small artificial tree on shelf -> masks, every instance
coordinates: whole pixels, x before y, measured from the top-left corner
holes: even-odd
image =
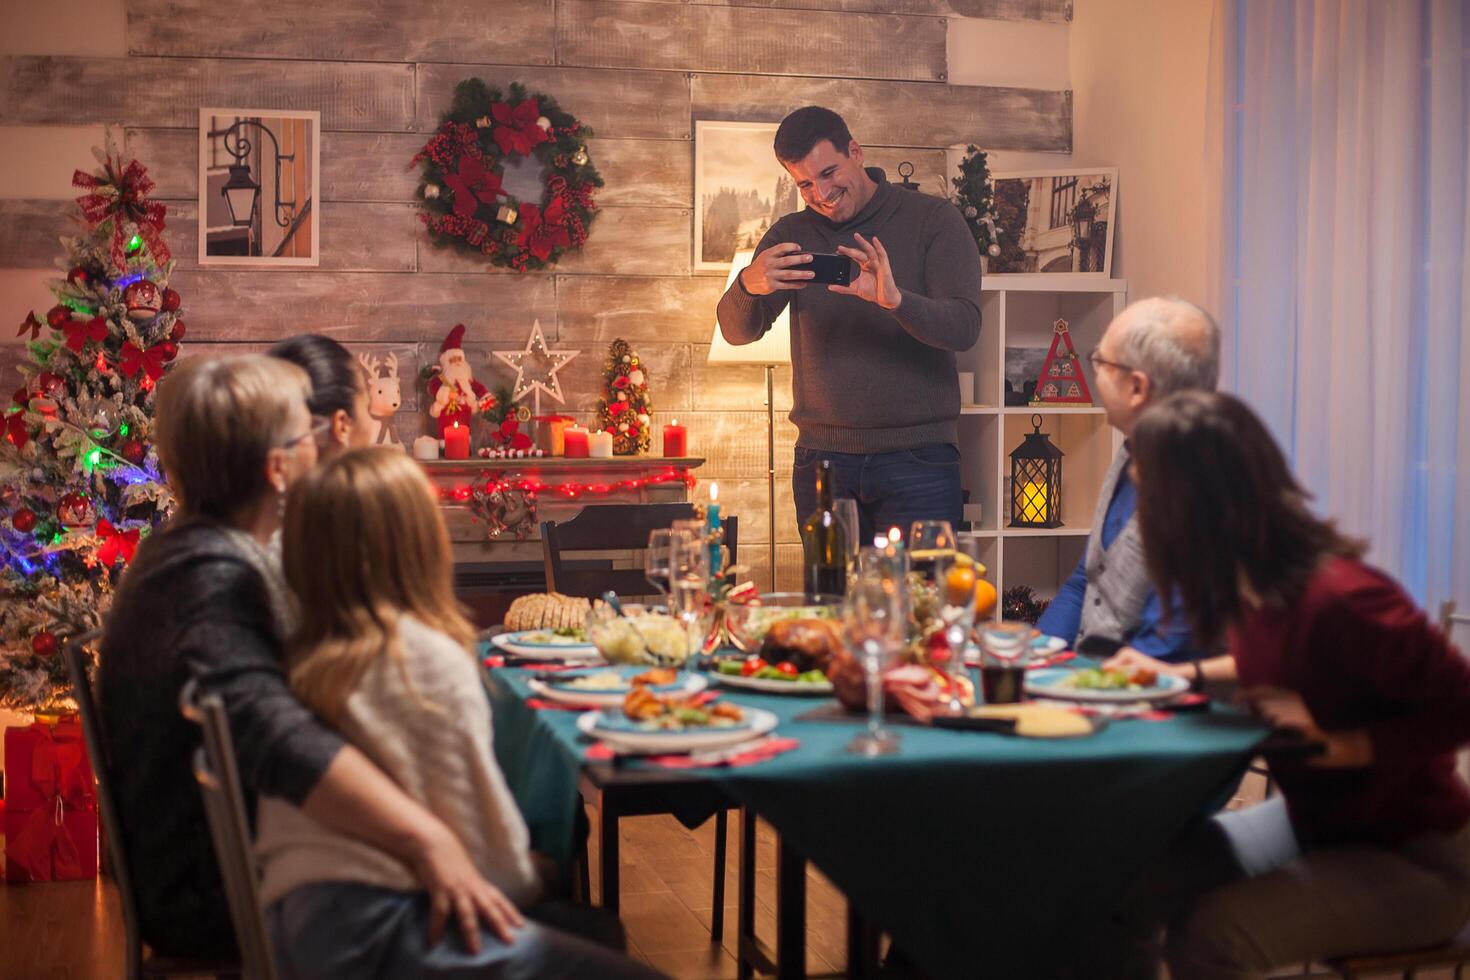
[[[618,338],[611,342],[604,365],[604,392],[598,403],[598,426],[613,435],[614,455],[636,455],[646,453],[650,446],[650,406],[647,375],[640,357],[625,340]]]

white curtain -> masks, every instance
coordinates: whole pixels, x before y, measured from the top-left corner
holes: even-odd
[[[1212,39],[1207,160],[1216,171],[1209,180],[1214,303],[1226,335],[1222,385],[1240,394],[1266,419],[1323,513],[1337,518],[1345,531],[1372,540],[1370,559],[1400,579],[1433,613],[1446,598],[1470,609],[1470,300],[1467,228],[1470,224],[1470,4],[1456,0],[1216,0]]]

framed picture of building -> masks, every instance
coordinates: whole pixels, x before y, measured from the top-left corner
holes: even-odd
[[[1110,278],[1118,181],[1118,168],[1093,168],[1089,169],[994,173],[996,224],[1002,230],[1000,237],[1001,254],[988,259],[987,274],[1066,274]]]
[[[200,265],[317,266],[320,260],[320,113],[264,109],[201,108],[199,130],[198,256]]]
[[[803,207],[794,182],[774,156],[772,146],[777,124],[712,121],[695,121],[694,226],[694,270],[726,272],[737,249],[753,248],[777,219]]]

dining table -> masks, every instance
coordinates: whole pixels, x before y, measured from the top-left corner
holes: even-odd
[[[895,753],[877,758],[851,754],[846,746],[867,720],[843,711],[834,699],[721,690],[721,699],[742,707],[765,709],[778,717],[777,735],[796,740],[795,747],[752,764],[673,769],[638,757],[613,756],[577,728],[579,712],[552,707],[534,696],[535,669],[495,667],[487,672],[496,756],[531,830],[533,847],[558,859],[574,855],[581,794],[588,784],[668,792],[692,811],[678,815],[690,825],[729,805],[767,821],[779,836],[778,891],[782,926],[801,926],[801,862],[811,861],[846,897],[858,923],[883,931],[922,972],[933,977],[1038,977],[1054,975],[1077,957],[1132,882],[1187,828],[1224,806],[1269,729],[1262,722],[1228,706],[1206,704],[1188,712],[1165,710],[1107,720],[1086,738],[1038,739],[893,722],[901,740]],[[783,927],[774,956],[756,947],[743,893],[741,907],[741,973],[748,976],[751,964],[775,967],[779,976],[803,976],[804,938]],[[742,820],[745,851],[753,838],[753,819]]]

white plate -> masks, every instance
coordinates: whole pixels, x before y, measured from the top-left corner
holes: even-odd
[[[1189,683],[1183,679],[1169,674],[1160,674],[1154,685],[1136,691],[1077,688],[1063,685],[1059,682],[1074,672],[1071,668],[1052,668],[1027,672],[1024,690],[1033,696],[1070,701],[1104,703],[1124,703],[1165,701],[1189,691]]]
[[[795,696],[825,696],[833,693],[833,687],[830,681],[816,682],[789,681],[725,674],[712,670],[709,675],[722,685],[767,694]]]
[[[620,706],[632,686],[627,685],[617,690],[579,690],[545,683],[538,679],[528,681],[528,687],[538,696],[554,702],[591,708]],[[680,684],[653,688],[655,693],[685,696],[697,693],[705,689],[708,683],[705,677],[691,673],[682,674]],[[641,669],[633,672],[641,673]]]
[[[727,729],[716,728],[693,731],[652,731],[608,730],[597,727],[603,716],[603,711],[589,711],[578,718],[577,725],[580,731],[595,739],[600,739],[614,749],[626,753],[657,754],[680,753],[725,747],[761,737],[775,729],[779,718],[770,712],[743,706],[746,723]]]
[[[565,660],[579,660],[596,661],[602,659],[595,646],[589,642],[555,643],[526,642],[524,638],[528,633],[536,633],[545,631],[521,631],[521,632],[498,634],[490,639],[490,644],[503,652],[530,659]]]
[[[1043,659],[1066,650],[1068,645],[1066,641],[1061,638],[1042,634],[1032,638],[1029,645],[1029,656]],[[966,663],[970,666],[981,666],[981,652],[978,646],[972,643],[966,646]]]

